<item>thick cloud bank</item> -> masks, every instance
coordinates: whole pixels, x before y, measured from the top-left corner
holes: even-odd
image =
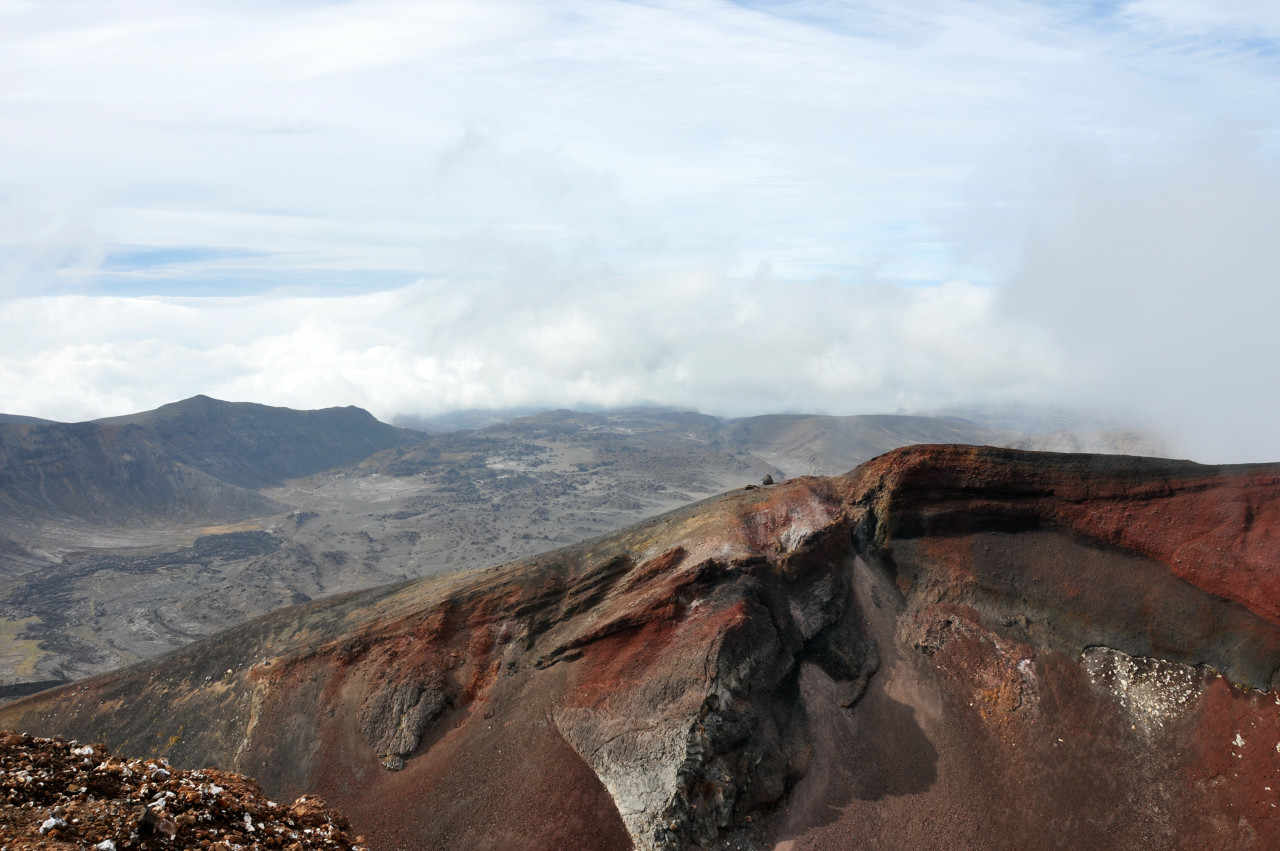
[[[538,283],[425,281],[403,289],[342,297],[265,296],[189,299],[64,296],[19,299],[0,318],[0,379],[8,409],[72,420],[152,406],[199,391],[223,398],[299,406],[359,404],[383,416],[436,413],[461,408],[537,405],[617,405],[655,401],[729,415],[784,410],[845,412],[907,410],[984,398],[1006,401],[1027,398],[1054,368],[1053,357],[1032,334],[994,315],[992,290],[960,283],[928,288],[852,287],[833,283],[787,284],[764,274],[744,280],[705,273],[648,280],[592,278],[554,287]]]
[[[1044,330],[1046,340],[1062,359],[1055,391],[1059,400],[1103,407],[1167,431],[1180,449],[1197,460],[1280,460],[1280,230],[1280,168],[1245,134],[1209,139],[1179,156],[1060,162],[1061,190],[1046,190],[1039,221],[1027,235],[1021,262],[1004,291],[1010,315]]]

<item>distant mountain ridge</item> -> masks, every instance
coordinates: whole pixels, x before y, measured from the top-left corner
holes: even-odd
[[[387,426],[356,407],[303,411],[196,397],[148,411],[88,423],[0,423],[0,682],[69,679],[145,658],[284,605],[416,576],[458,572],[529,556],[539,550],[604,534],[699,499],[758,483],[816,473],[841,473],[878,454],[908,443],[1004,444],[1016,435],[953,417],[768,415],[728,421],[692,411],[645,407],[592,412],[546,411],[473,430],[429,434]],[[192,544],[203,537],[217,544],[203,549]],[[244,549],[245,534],[263,545]]]
[[[1000,446],[1022,437],[1019,433],[984,426],[958,418],[896,415],[825,416],[821,415],[765,415],[733,420],[725,424],[722,440],[741,450],[748,451],[792,475],[831,475],[843,473],[876,456],[908,444],[963,444]]]
[[[847,415],[769,414],[728,420],[692,411],[640,407],[593,413],[559,409],[531,414],[469,432],[468,441],[520,440],[556,432],[610,434],[640,442],[675,438],[696,441],[730,455],[755,458],[786,476],[840,474],[885,452],[911,444],[959,444],[1005,446],[1025,438],[1023,434],[974,423],[960,418],[905,415]],[[460,432],[433,435],[408,447],[397,448],[370,458],[367,464],[393,474],[420,469],[418,463],[405,463],[433,447],[442,447],[460,439]],[[1090,443],[1091,451],[1108,452],[1105,433]]]
[[[363,470],[401,477],[420,474],[450,458],[481,458],[479,451],[501,456],[531,440],[567,438],[581,446],[577,468],[611,456],[652,458],[646,469],[680,487],[706,484],[683,459],[695,444],[722,455],[715,463],[725,470],[761,466],[783,476],[840,474],[882,453],[909,444],[957,443],[1025,448],[1153,454],[1160,441],[1138,432],[1063,433],[1034,438],[957,418],[896,415],[766,415],[727,420],[693,411],[643,407],[598,412],[544,411],[472,431],[429,434],[382,423],[365,410],[351,406],[306,411],[196,396],[152,410],[80,423],[61,423],[16,415],[0,415],[0,518],[39,522],[56,518],[97,524],[157,520],[220,523],[276,513],[284,507],[256,491],[333,469],[362,464]],[[614,502],[632,504],[636,501],[623,493]],[[573,435],[589,436],[589,447]]]
[[[375,452],[414,440],[415,433],[383,424],[366,411],[354,407],[301,411],[249,403],[233,403],[197,396],[150,411],[82,423],[0,422],[0,516],[26,520],[65,518],[95,522],[125,523],[140,519],[196,519],[219,522],[274,513],[283,507],[254,490],[357,462]]]
[[[0,424],[8,423],[29,424],[46,424],[56,422],[56,421],[31,416],[0,413]]]
[[[273,512],[280,506],[258,493],[232,485],[173,459],[153,437],[137,426],[108,426],[96,423],[0,424],[0,517],[28,520],[67,518],[100,523],[128,523],[143,517],[162,519],[200,518],[205,522],[224,521]]]
[[[173,459],[231,484],[247,488],[265,487],[357,462],[378,451],[411,442],[419,436],[414,432],[382,423],[365,410],[353,406],[303,410],[249,403],[226,402],[199,395],[149,411],[94,421],[105,426],[138,426],[155,438]]]

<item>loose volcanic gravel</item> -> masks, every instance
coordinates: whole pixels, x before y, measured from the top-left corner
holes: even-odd
[[[248,851],[254,849],[365,851],[362,837],[348,840],[346,818],[327,808],[319,797],[306,795],[285,806],[268,800],[254,781],[236,774],[212,770],[189,771],[173,768],[163,759],[125,759],[111,755],[102,746],[0,731],[0,851],[26,851],[30,849],[92,849],[106,851],[166,849],[208,849],[212,851]]]

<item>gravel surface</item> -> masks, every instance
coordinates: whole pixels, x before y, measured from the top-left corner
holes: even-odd
[[[51,738],[38,738],[13,732],[0,732],[0,851],[25,851],[29,849],[90,849],[112,851],[189,848],[222,851],[257,849],[363,851],[362,838],[348,839],[346,818],[329,809],[317,796],[304,796],[285,806],[268,800],[254,781],[239,775],[213,770],[189,771],[173,768],[163,759],[126,759],[109,754],[104,747]]]

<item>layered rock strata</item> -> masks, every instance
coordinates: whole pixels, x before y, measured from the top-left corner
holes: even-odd
[[[25,699],[0,711],[0,725],[104,741],[125,753],[164,753],[175,765],[214,765],[251,774],[279,798],[315,791],[345,810],[372,847],[829,848],[1279,847],[1280,780],[1280,467],[1211,468],[1183,462],[956,447],[914,447],[883,455],[843,477],[802,479],[727,494],[601,539],[513,565],[367,591],[286,610],[140,666]]]

